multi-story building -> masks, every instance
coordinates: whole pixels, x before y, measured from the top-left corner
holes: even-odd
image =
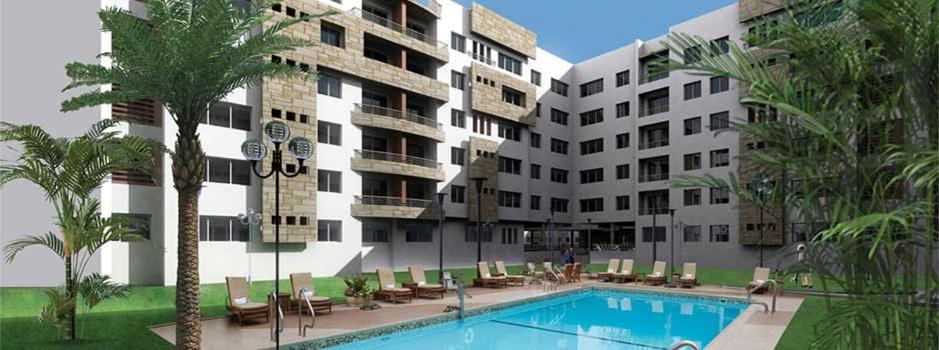
[[[265,281],[273,278],[273,183],[254,177],[239,151],[242,141],[261,137],[261,126],[269,120],[285,120],[294,134],[317,140],[315,155],[300,168],[287,156],[287,169],[302,171],[300,176],[282,181],[281,272],[311,271],[320,276],[372,271],[377,267],[437,266],[439,239],[444,239],[445,267],[471,266],[476,260],[476,220],[484,222],[482,258],[516,264],[545,257],[543,248],[602,246],[606,252],[593,252],[594,259],[605,261],[610,254],[650,262],[653,255],[667,260],[674,245],[675,262],[692,261],[708,267],[751,267],[755,264],[754,207],[722,189],[672,187],[674,176],[710,174],[725,178],[746,166],[737,160],[746,141],[730,130],[732,121],[746,122],[748,111],[739,101],[742,91],[736,81],[659,69],[657,63],[680,56],[666,48],[667,36],[636,42],[580,63],[571,63],[538,47],[536,34],[476,3],[468,8],[449,0],[288,0],[270,10],[275,17],[294,17],[334,10],[339,14],[302,23],[288,32],[315,42],[314,46],[270,58],[274,61],[321,72],[319,81],[266,80],[256,88],[238,89],[210,111],[200,131],[207,157],[206,182],[200,197],[200,276],[205,283],[215,283],[235,274]],[[116,173],[100,192],[106,214],[131,215],[149,221],[144,242],[110,242],[92,269],[135,284],[175,284],[177,209],[168,158],[163,157],[160,182],[131,171]],[[124,131],[172,143],[176,128],[156,100],[86,109],[78,118],[39,122],[67,135],[100,118],[125,118]],[[777,9],[754,9],[748,0],[672,26],[669,31],[695,34],[712,41],[712,49],[726,51],[728,42],[742,43],[750,19]],[[93,14],[97,7],[72,4],[82,16],[61,18],[73,31],[67,36],[45,38],[69,46],[45,45],[47,65],[59,67],[70,60],[90,60],[109,47],[108,36],[100,34]],[[48,211],[22,212],[11,197],[38,198],[28,185],[16,184],[3,190],[3,240],[48,229]],[[3,285],[57,284],[58,272],[26,273],[47,264],[49,257],[34,251],[3,267]],[[13,77],[52,87],[27,100],[12,103],[4,115],[31,110],[27,101],[50,108],[57,107],[65,77],[49,73],[41,77]],[[108,0],[105,5],[121,6],[145,19],[145,4],[132,0]],[[243,224],[236,216],[253,208],[265,214],[258,228]],[[772,224],[766,243],[783,244],[784,223]],[[4,52],[25,50],[29,43],[4,39]],[[437,228],[441,208],[445,214],[442,238]],[[438,191],[447,194],[442,208],[435,204]],[[486,179],[478,193],[473,178]],[[16,117],[11,122],[38,122]]]

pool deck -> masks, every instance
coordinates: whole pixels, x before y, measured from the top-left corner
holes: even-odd
[[[441,299],[415,299],[412,303],[396,304],[380,301],[381,309],[372,311],[364,311],[345,305],[334,305],[332,314],[319,315],[316,319],[316,327],[307,331],[306,338],[298,335],[298,321],[295,313],[285,314],[284,331],[281,335],[281,345],[374,327],[440,315],[447,305],[456,305],[458,301],[454,292]],[[773,349],[804,298],[797,294],[787,293],[778,298],[775,313],[764,313],[762,305],[751,305],[708,345],[707,350],[739,349],[743,347],[750,349]],[[269,339],[269,323],[246,323],[242,326],[228,318],[203,319],[202,326],[202,348],[228,350],[270,348],[274,345]],[[467,288],[467,293],[473,297],[465,299],[466,309],[545,295],[544,287],[540,285],[527,285],[522,287],[511,287],[503,289]],[[721,288],[717,286],[698,286],[692,289],[642,286],[634,283],[623,284],[602,282],[584,279],[583,282],[559,286],[557,292],[592,286],[618,287],[626,289],[638,289],[662,292],[676,292],[740,298],[745,298],[747,294],[741,289]],[[175,325],[151,327],[152,332],[175,344]],[[771,297],[767,295],[754,295],[753,299],[771,304]],[[309,322],[309,316],[305,316],[305,323]]]

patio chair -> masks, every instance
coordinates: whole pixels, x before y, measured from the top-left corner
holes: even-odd
[[[521,275],[511,275],[507,273],[507,270],[503,261],[495,261],[496,272],[498,272],[493,276],[503,276],[507,279],[507,283],[514,283],[524,287],[525,284],[525,277]]]
[[[545,280],[556,280],[557,275],[553,266],[552,262],[548,261],[546,261],[542,263],[543,267],[542,273]]]
[[[611,279],[616,272],[619,267],[620,263],[620,259],[610,259],[608,263],[608,267],[606,272],[602,272],[597,274],[597,279],[605,281]]]
[[[666,283],[666,277],[665,273],[666,263],[662,261],[655,261],[653,266],[653,270],[651,274],[647,275],[644,280],[644,283],[648,285],[660,285]]]
[[[270,318],[269,305],[265,303],[257,303],[250,300],[248,284],[246,277],[226,277],[226,282],[229,296],[226,302],[226,307],[237,319],[240,325],[243,325],[245,319],[252,318],[265,318],[265,322],[269,322]]]
[[[677,281],[680,287],[688,288],[692,288],[697,285],[696,272],[696,263],[690,262],[692,263],[687,262],[683,264],[682,273],[681,277]]]
[[[571,282],[579,282],[581,281],[582,265],[581,263],[574,263],[573,266],[573,270],[571,276]]]
[[[329,297],[315,295],[316,292],[311,273],[293,273],[289,275],[294,298],[291,303],[296,303],[297,309],[302,314],[305,309],[304,294],[309,301],[314,311],[325,311],[331,314],[332,302]]]
[[[393,270],[389,268],[378,268],[376,272],[379,282],[379,290],[375,292],[376,298],[383,298],[388,300],[393,303],[397,303],[406,297],[409,303],[412,301],[413,293],[410,289],[406,288],[397,287]]]
[[[478,276],[474,282],[475,285],[486,287],[503,288],[507,286],[508,279],[504,276],[493,276],[490,271],[487,261],[482,261],[477,263],[478,272]]]
[[[620,271],[616,273],[611,277],[618,282],[623,283],[636,280],[636,276],[633,269],[634,265],[634,259],[623,259],[621,266]]]
[[[572,281],[573,269],[573,264],[565,264],[564,267],[563,272],[559,273],[559,274],[562,279],[558,282],[563,283],[571,283]]]
[[[535,264],[531,262],[526,262],[527,274],[536,279],[538,279],[543,278],[544,274],[544,272],[540,272],[536,270]]]
[[[421,267],[409,267],[409,271],[413,285],[415,283],[416,297],[432,297],[435,295],[439,295],[440,299],[444,297],[446,290],[443,285],[437,284],[427,284],[425,272]]]
[[[764,292],[767,290],[767,286],[766,282],[770,280],[770,275],[771,271],[769,268],[761,267],[755,267],[753,281],[749,282],[747,286],[746,285],[746,290],[753,292],[751,293],[759,294]],[[779,280],[775,280],[776,284],[782,294],[783,286],[784,281]]]

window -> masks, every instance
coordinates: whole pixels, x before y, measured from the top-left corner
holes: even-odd
[[[530,72],[531,76],[530,80],[532,84],[537,86],[541,86],[541,73],[537,71],[532,69]]]
[[[725,204],[729,203],[729,188],[710,188],[710,204]]]
[[[464,90],[465,86],[465,74],[455,71],[451,71],[451,87],[460,90]]]
[[[655,236],[655,240],[659,242],[664,242],[666,239],[666,227],[661,226],[654,227]],[[642,242],[652,242],[653,238],[653,227],[642,227]]]
[[[580,183],[583,184],[602,182],[604,177],[603,168],[592,169],[584,170],[580,171]]]
[[[620,196],[616,196],[615,201],[616,199],[616,210],[620,211],[629,210],[630,208],[630,196],[626,195],[622,195]]]
[[[509,103],[521,107],[525,107],[525,94],[523,93],[505,86],[502,86],[502,98],[503,102]]]
[[[684,206],[696,206],[701,204],[701,189],[686,189],[683,191],[684,199]]]
[[[630,83],[630,73],[629,69],[624,71],[618,72],[616,74],[616,87],[627,85]]]
[[[334,171],[318,169],[317,171],[318,191],[324,192],[328,192],[341,193],[341,188],[342,184],[341,177],[341,172],[337,171]]]
[[[222,216],[200,216],[199,237],[199,241],[238,241],[247,242],[249,239],[249,226],[241,224],[240,219],[236,217]]]
[[[710,115],[710,130],[712,131],[726,129],[730,127],[729,118],[729,112],[725,111],[723,112],[714,113]]]
[[[669,88],[664,88],[644,93],[639,96],[640,101],[639,112],[639,116],[642,117],[648,116],[669,111]]]
[[[363,229],[362,241],[366,243],[383,242],[390,242],[390,238],[391,226],[389,221],[367,220],[363,220],[362,225]]]
[[[472,57],[477,60],[484,63],[492,65],[491,57],[492,51],[490,47],[482,43],[477,41],[473,41],[472,53]]]
[[[500,207],[519,208],[521,207],[521,193],[505,191],[499,191],[498,196],[498,204]]]
[[[562,96],[567,96],[568,84],[565,83],[555,79],[551,79],[551,91],[556,93]]]
[[[624,179],[628,179],[630,175],[630,166],[631,165],[627,164],[616,165],[616,179],[619,180]]]
[[[701,117],[693,117],[695,118],[684,119],[684,135],[690,135],[697,134],[701,132]]]
[[[344,45],[344,28],[328,22],[322,20],[321,25],[321,41],[329,45],[342,48]]]
[[[466,38],[463,36],[454,32],[451,32],[451,48],[457,51],[464,53],[467,51],[465,47],[466,43]]]
[[[462,148],[455,147],[451,147],[451,164],[455,165],[464,166],[466,158],[466,150]]]
[[[729,53],[729,37],[725,36],[720,38],[712,40],[711,43],[712,53],[715,55],[719,55]]]
[[[684,171],[688,171],[701,169],[701,152],[689,154],[684,155]]]
[[[404,228],[405,234],[405,242],[433,242],[433,225],[425,223],[407,223]]]
[[[555,212],[565,213],[568,212],[568,203],[569,203],[568,199],[558,198],[551,198],[551,210]]]
[[[687,225],[683,227],[683,242],[700,242],[701,238],[701,225]]]
[[[318,143],[325,143],[340,146],[342,142],[341,141],[341,125],[339,124],[322,121],[318,121]]]
[[[556,153],[563,154],[567,154],[568,152],[568,142],[566,141],[561,140],[553,138],[551,140],[551,151]]]
[[[541,177],[540,172],[541,174],[541,165],[539,164],[531,163],[530,166],[530,177],[533,179],[540,179]]]
[[[702,57],[702,50],[700,46],[696,45],[697,46],[690,47],[683,52],[684,60],[685,64],[691,64],[696,63],[700,61]]]
[[[541,104],[540,102],[536,102],[536,106],[535,110],[536,114],[536,117],[540,118],[541,116]]]
[[[247,106],[224,102],[217,102],[209,112],[207,118],[202,120],[201,123],[211,125],[247,131],[251,131],[251,107]]]
[[[566,170],[555,168],[551,168],[551,181],[553,182],[560,183],[564,183],[564,184],[568,183],[568,170]]]
[[[535,195],[531,195],[530,198],[530,210],[540,210],[540,206],[541,196]]]
[[[596,153],[603,152],[603,139],[601,138],[592,140],[584,141],[580,143],[580,155],[586,155]]]
[[[476,242],[476,237],[477,237],[475,224],[470,224],[466,226],[465,242]],[[482,242],[492,242],[492,231],[487,229],[484,227],[482,232],[481,239]]]
[[[151,214],[123,213],[112,213],[112,218],[117,218],[123,220],[127,220],[125,224],[130,233],[135,234],[146,240],[149,240],[151,235]]]
[[[729,166],[729,149],[722,149],[720,150],[714,150],[710,152],[710,168],[718,167]]]
[[[465,203],[465,196],[466,188],[465,186],[451,185],[451,192],[450,199],[451,203]]]
[[[629,116],[630,110],[630,103],[629,101],[626,101],[616,104],[616,118],[627,117]]]
[[[519,60],[501,53],[499,53],[498,62],[499,67],[513,73],[517,75],[521,75],[521,61]]]
[[[684,100],[689,100],[701,97],[701,81],[698,81],[690,83],[684,85]],[[712,94],[713,92],[713,84],[712,86]]]
[[[501,156],[499,158],[499,172],[507,173],[511,174],[520,175],[521,161],[520,159],[517,159]]]
[[[338,98],[341,98],[341,79],[335,76],[323,73],[320,73],[320,77],[317,81],[318,90],[318,94],[325,95]]]
[[[465,112],[461,110],[451,109],[451,125],[457,127],[462,128],[466,128],[466,123]]]
[[[585,126],[594,124],[599,123],[603,121],[603,108],[598,109],[586,112],[580,114],[580,122],[582,127]]]
[[[668,66],[667,68],[669,52],[665,50],[640,59],[641,71],[641,79],[640,84],[651,82],[667,78],[669,74]]]
[[[710,242],[729,242],[729,225],[710,225]]]
[[[522,141],[521,140],[521,127],[511,124],[508,122],[501,122],[499,126],[499,137],[518,142]]]
[[[623,134],[618,134],[615,136],[616,140],[616,147],[617,149],[628,148],[629,146],[629,133],[621,133]]]
[[[501,244],[518,244],[519,231],[518,228],[502,227]]]
[[[535,148],[541,148],[541,134],[533,132],[531,132],[530,135],[530,147]]]
[[[580,97],[585,97],[589,96],[603,92],[603,80],[602,78],[595,80],[580,85]]]
[[[562,125],[568,125],[568,118],[569,114],[566,112],[556,109],[552,108],[551,111],[551,121]]]
[[[323,241],[342,242],[342,222],[338,220],[318,220],[317,235],[317,240],[323,242]]]
[[[603,211],[603,197],[599,198],[580,199],[580,212],[584,213],[591,212],[598,212]]]
[[[206,157],[205,180],[209,182],[242,185],[251,185],[251,177],[252,171],[250,162],[242,160],[212,157]]]
[[[715,94],[727,91],[729,90],[729,77],[710,77],[710,94]],[[700,90],[699,93],[700,96]]]

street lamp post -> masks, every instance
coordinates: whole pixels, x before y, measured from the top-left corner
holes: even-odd
[[[443,284],[443,277],[444,273],[443,269],[444,233],[443,225],[444,225],[445,214],[443,204],[444,206],[444,200],[447,194],[442,192],[437,194],[437,196],[440,214],[438,227],[439,231],[439,255],[438,278],[438,283]]]
[[[592,231],[592,220],[591,218],[587,218],[588,227],[586,240],[587,246],[586,253],[587,251],[587,259],[586,263],[589,264],[590,262],[591,253],[592,245],[591,235]]]
[[[674,215],[677,209],[669,209],[670,219],[671,232],[670,239],[670,264],[671,268],[670,271],[671,277],[671,281],[668,287],[672,288],[676,287],[676,282],[674,279],[674,272],[675,268],[674,257],[674,240],[675,242],[674,233],[675,229],[674,224]]]
[[[652,213],[652,227],[651,232],[653,244],[653,259],[652,264],[654,265],[655,261],[657,261],[657,244],[656,225],[657,207],[657,203],[653,202]]]
[[[476,188],[477,192],[477,206],[476,229],[477,251],[477,263],[482,262],[481,257],[482,221],[481,207],[482,197],[483,184],[488,178],[480,176],[471,178],[475,183]]]
[[[245,158],[251,162],[252,170],[255,175],[263,179],[273,176],[275,183],[275,198],[273,222],[275,227],[275,263],[274,290],[273,299],[279,313],[280,308],[279,269],[279,248],[280,240],[279,231],[281,220],[279,208],[280,200],[280,175],[290,178],[298,176],[301,172],[304,161],[312,156],[314,144],[309,139],[302,137],[296,137],[290,140],[287,146],[288,150],[298,161],[299,166],[295,172],[291,173],[286,171],[283,166],[283,152],[280,147],[290,136],[289,126],[281,121],[275,120],[269,122],[265,125],[264,132],[267,137],[274,145],[273,157],[270,171],[264,175],[257,166],[267,153],[267,146],[261,140],[249,140],[242,143],[241,150]],[[275,347],[279,348],[279,336],[281,328],[281,323],[279,315],[274,315],[276,324],[275,332]]]
[[[760,213],[759,217],[760,217],[759,231],[760,235],[759,244],[759,251],[760,255],[759,266],[763,268],[764,262],[764,234],[765,230],[764,223],[764,218],[765,196],[773,191],[770,177],[762,172],[757,174],[751,182],[751,190],[755,191],[759,201]]]
[[[554,241],[555,235],[554,229],[555,231],[554,217],[555,209],[552,202],[552,205],[549,207],[550,211],[550,219],[548,220],[549,232],[549,241],[550,259],[553,265],[555,261],[554,256],[555,254],[554,243],[558,243]]]

